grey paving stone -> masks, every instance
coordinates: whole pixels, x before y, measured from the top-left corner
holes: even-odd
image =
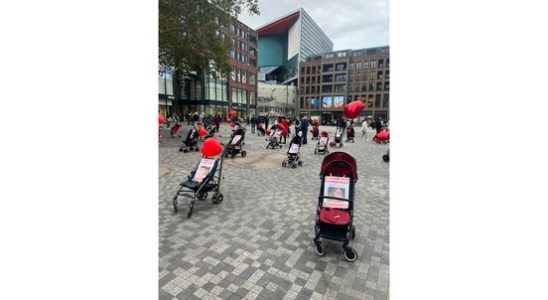
[[[301,299],[316,298],[322,295],[326,299],[388,299],[389,277],[389,164],[382,162],[382,156],[389,147],[357,139],[355,144],[347,143],[339,150],[350,153],[357,161],[359,179],[356,184],[355,215],[356,239],[349,243],[358,253],[359,259],[351,264],[343,259],[341,243],[323,240],[326,254],[320,258],[314,252],[313,231],[320,184],[318,175],[323,156],[313,155],[314,141],[300,149],[304,166],[296,169],[283,168],[279,165],[284,158],[286,149],[266,151],[264,139],[248,133],[245,146],[248,156],[225,160],[221,185],[224,201],[218,205],[213,205],[210,200],[203,202],[197,201],[192,218],[185,217],[189,201],[180,198],[178,215],[173,212],[172,199],[180,183],[196,165],[200,156],[199,152],[179,153],[180,139],[162,138],[163,146],[159,147],[159,245],[160,299],[174,299],[173,295],[162,289],[163,286],[177,294],[176,299],[197,299],[196,292],[206,298],[218,292],[221,299],[240,299],[251,295],[259,299]],[[220,141],[225,142],[229,133],[227,125],[223,123]],[[258,293],[248,291],[245,287],[262,287]],[[257,270],[264,272],[262,276],[253,277]],[[275,284],[274,291],[267,288],[270,283]],[[302,286],[298,293],[290,288]],[[223,272],[228,272],[222,278],[215,277]],[[332,132],[335,128],[325,127]]]

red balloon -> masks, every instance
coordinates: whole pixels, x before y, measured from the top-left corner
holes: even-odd
[[[230,111],[229,114],[230,117],[234,117],[232,116],[236,115],[236,111]]]
[[[164,120],[163,116],[160,115],[159,118],[159,124],[163,124],[165,120]]]
[[[204,142],[200,150],[203,156],[210,157],[214,157],[222,153],[222,147],[218,141],[214,138],[209,138],[204,141]]]
[[[230,125],[231,128],[234,128],[235,127],[235,123],[233,122],[231,122]]]
[[[271,134],[271,130],[269,129],[266,130],[266,135],[270,135]]]
[[[319,126],[319,122],[316,120],[315,119],[312,123],[313,128],[314,127],[318,127]]]
[[[356,118],[360,115],[364,108],[364,104],[360,101],[356,100],[356,101],[351,102],[345,106],[344,111],[344,116],[350,119],[354,119]]]
[[[201,138],[201,136],[205,136],[207,134],[207,130],[206,130],[203,128],[199,128],[198,130],[198,134]]]

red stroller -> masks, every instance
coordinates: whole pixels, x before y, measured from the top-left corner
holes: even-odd
[[[182,126],[180,124],[176,123],[171,129],[170,132],[170,136],[173,137],[176,132],[177,134],[177,132]]]
[[[347,153],[341,152],[335,152],[326,156],[322,163],[320,177],[322,181],[320,195],[318,200],[317,213],[315,225],[315,236],[314,240],[317,255],[324,256],[324,249],[320,239],[324,238],[343,242],[343,246],[344,256],[346,260],[352,262],[356,260],[358,256],[356,251],[348,245],[350,239],[355,238],[355,228],[353,224],[354,185],[357,180],[357,168],[355,159]]]
[[[380,132],[375,135],[372,140],[377,143],[380,144],[385,144],[389,143],[389,132],[384,128],[382,128]]]

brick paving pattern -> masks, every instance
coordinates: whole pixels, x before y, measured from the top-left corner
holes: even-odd
[[[164,134],[159,149],[159,277],[159,299],[388,299],[389,281],[389,164],[381,160],[389,146],[360,140],[361,129],[356,127],[356,143],[346,143],[339,149],[330,148],[330,152],[343,151],[352,155],[357,161],[359,178],[356,184],[354,219],[356,238],[349,243],[358,252],[358,259],[352,263],[343,258],[342,243],[323,239],[325,254],[322,258],[316,255],[313,241],[317,198],[320,192],[319,169],[324,156],[314,154],[315,141],[309,139],[301,150],[302,167],[295,169],[281,167],[281,163],[286,156],[287,144],[283,149],[267,150],[265,138],[254,135],[248,130],[244,147],[248,154],[244,159],[240,156],[224,160],[221,190],[225,199],[220,205],[213,205],[210,200],[211,192],[207,201],[196,201],[192,217],[188,219],[186,215],[188,200],[179,197],[179,213],[173,212],[172,199],[180,184],[195,166],[201,156],[199,152],[182,153],[178,151],[182,139]],[[221,127],[221,137],[216,137],[222,142],[228,142],[229,128],[225,122]],[[328,129],[333,137],[334,127],[321,126],[321,129]],[[187,126],[178,133],[184,136]],[[373,137],[373,131],[369,131],[368,138]]]

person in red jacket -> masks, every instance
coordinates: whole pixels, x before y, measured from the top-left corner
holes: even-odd
[[[282,124],[284,125],[286,132],[286,136],[284,136],[284,145],[286,142],[286,137],[289,136],[290,132],[290,126],[289,121],[285,116],[282,120]]]

